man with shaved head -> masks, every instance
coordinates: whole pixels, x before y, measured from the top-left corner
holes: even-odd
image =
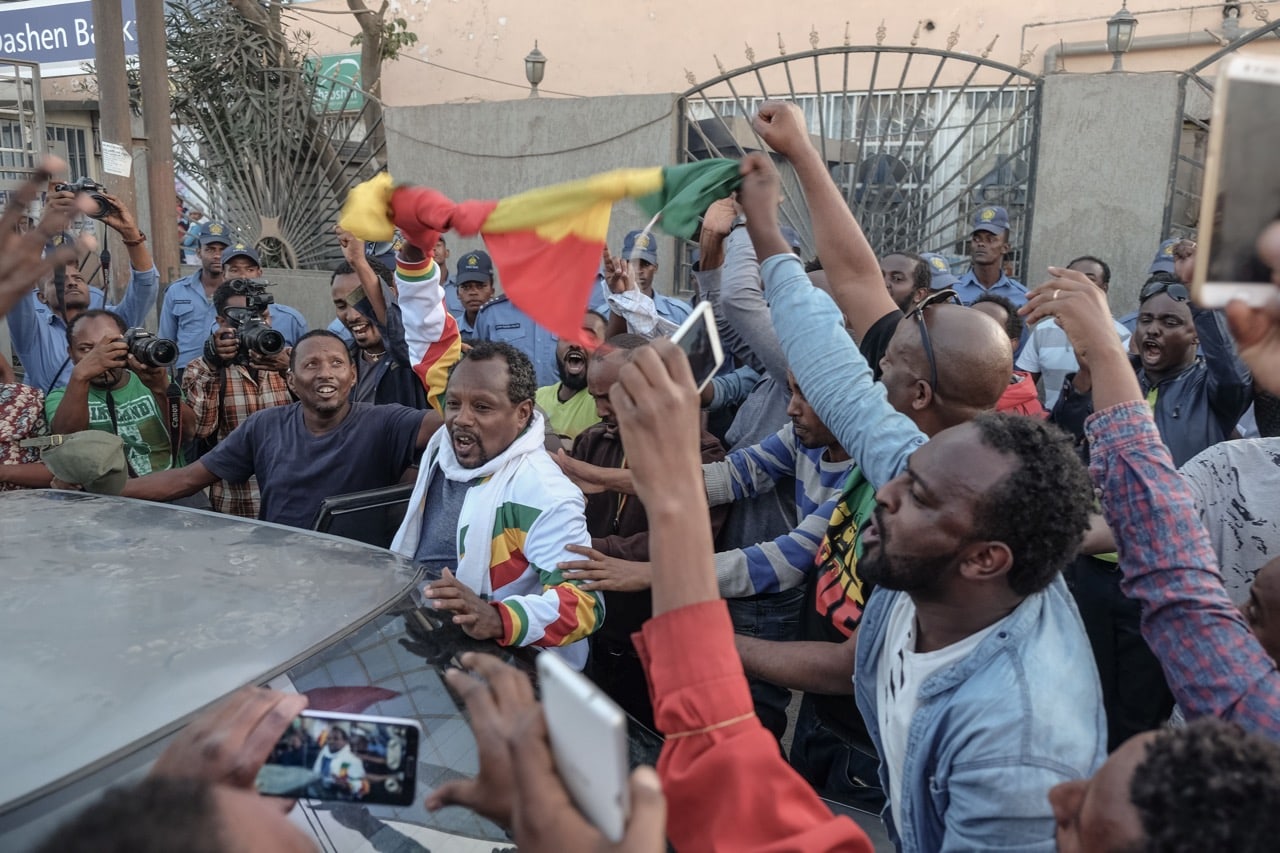
[[[1031,418],[990,414],[1012,374],[1012,355],[1001,325],[978,311],[928,300],[904,317],[891,302],[875,256],[811,141],[803,115],[794,105],[767,101],[752,123],[758,135],[793,164],[808,203],[817,247],[836,298],[865,351],[885,339],[882,386],[872,384],[869,366],[840,328],[832,300],[812,287],[778,232],[776,207],[769,205],[780,179],[768,155],[745,157],[740,198],[761,267],[775,327],[793,372],[815,410],[856,463],[820,558],[832,584],[816,588],[816,605],[826,606],[834,641],[760,644],[738,638],[746,672],[852,702],[854,693],[874,754],[884,758],[875,779],[891,801],[881,816],[899,849],[1052,849],[1054,821],[1043,792],[1054,784],[1091,774],[1105,757],[1106,731],[1098,678],[1087,638],[1060,571],[1083,537],[1092,498],[1088,477],[1066,440]],[[819,785],[862,770],[851,760],[866,747],[851,739],[843,756],[826,740],[805,773]],[[809,736],[797,724],[797,748]],[[866,778],[844,780],[853,789]]]

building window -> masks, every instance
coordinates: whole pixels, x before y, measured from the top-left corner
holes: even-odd
[[[69,165],[69,172],[71,181],[76,181],[83,177],[90,176],[89,164],[90,160],[87,144],[87,136],[85,128],[54,125],[48,125],[46,129],[47,138],[49,142],[63,143],[66,147],[66,158]]]

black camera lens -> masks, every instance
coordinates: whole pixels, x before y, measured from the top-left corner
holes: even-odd
[[[175,341],[156,337],[144,329],[138,328],[128,330],[123,338],[128,346],[129,354],[148,367],[169,367],[176,362],[178,355],[178,347]]]
[[[241,325],[238,331],[242,346],[248,350],[266,356],[274,356],[283,351],[286,343],[283,334],[271,328],[261,321],[256,319],[247,321]]]

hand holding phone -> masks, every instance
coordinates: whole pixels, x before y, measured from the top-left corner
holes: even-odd
[[[702,391],[715,375],[723,363],[724,355],[710,302],[700,302],[693,312],[672,336],[671,340],[684,351],[689,360],[698,392]]]
[[[574,670],[552,651],[538,654],[537,665],[549,736],[557,770],[576,805],[607,839],[615,843],[624,837],[630,811],[630,785],[629,781],[626,716],[622,709],[581,673]]]

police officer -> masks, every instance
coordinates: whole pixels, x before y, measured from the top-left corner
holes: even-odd
[[[177,341],[179,354],[175,367],[180,373],[191,360],[202,356],[204,345],[216,323],[216,311],[212,302],[212,295],[224,279],[223,254],[234,242],[226,225],[220,222],[210,222],[200,230],[198,255],[200,268],[190,275],[171,283],[165,292],[159,319],[159,336]]]
[[[474,339],[509,343],[529,357],[534,364],[538,386],[554,384],[558,379],[558,365],[556,357],[558,336],[538,325],[505,296],[501,296],[481,308],[476,316],[474,328]],[[484,253],[470,253],[463,258],[464,262],[473,255],[479,255]],[[458,321],[461,332],[466,335],[462,328],[462,321]],[[459,282],[463,264],[459,264]]]
[[[454,291],[463,310],[454,315],[463,341],[468,342],[477,339],[476,327],[480,310],[494,297],[494,279],[492,262],[488,254],[482,251],[476,251],[465,254],[457,267]]]
[[[641,292],[653,299],[657,314],[678,326],[692,313],[692,308],[685,302],[663,294],[655,293],[652,285],[658,270],[658,261],[654,236],[639,229],[626,234],[622,248],[621,256],[624,260],[635,262],[637,285]]]
[[[956,289],[961,301],[966,305],[970,305],[983,295],[988,293],[1005,297],[1017,306],[1025,305],[1027,290],[1023,284],[1005,274],[1004,269],[1005,258],[1012,250],[1010,242],[1010,220],[1005,208],[998,206],[984,206],[978,210],[974,217],[970,245],[971,269],[956,283]]]
[[[223,251],[221,258],[223,269],[223,278],[227,281],[241,278],[250,279],[258,279],[262,277],[262,270],[259,256],[254,248],[242,242],[238,242]],[[278,302],[274,302],[268,310],[272,327],[283,335],[290,348],[308,331],[308,325],[302,314],[294,308]],[[215,309],[214,320],[216,325],[217,316]]]

